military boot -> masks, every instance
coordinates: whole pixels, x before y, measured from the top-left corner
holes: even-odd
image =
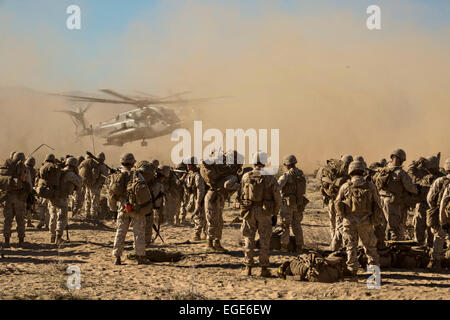
[[[263,277],[264,277],[268,278],[272,276],[270,270],[269,271],[268,267],[262,267],[261,270],[260,276]]]
[[[138,265],[150,264],[151,263],[150,260],[147,259],[146,256],[137,256]]]
[[[121,265],[121,258],[120,257],[116,257],[115,260],[114,264],[117,265]]]
[[[44,223],[43,222],[39,222],[38,226],[37,224],[37,229],[42,229],[40,228],[44,227]]]
[[[208,241],[206,249],[209,250],[214,250],[214,246],[213,239],[208,239]]]
[[[56,235],[51,235],[50,242],[52,244],[54,244],[56,240]]]
[[[10,248],[10,239],[9,237],[5,237],[4,248]]]
[[[27,222],[27,227],[30,228],[34,228],[34,226],[29,218]]]
[[[435,272],[437,273],[442,272],[442,267],[441,260],[437,259],[431,259],[427,267],[430,271]]]
[[[25,237],[21,237],[20,236],[19,241],[18,243],[19,247],[23,247],[25,243],[24,238]]]
[[[193,236],[193,241],[201,241],[201,238],[199,234],[195,234],[194,238]]]
[[[252,268],[251,266],[247,266],[243,269],[242,273],[243,275],[250,276],[252,275]]]
[[[214,240],[214,246],[213,244],[214,250],[222,252],[226,252],[227,250],[221,246],[220,240]]]

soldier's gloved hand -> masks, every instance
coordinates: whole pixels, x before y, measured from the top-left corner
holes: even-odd
[[[272,220],[272,225],[274,228],[277,224],[277,217],[278,216],[274,215],[271,220]]]

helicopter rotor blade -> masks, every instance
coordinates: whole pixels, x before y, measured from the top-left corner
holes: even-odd
[[[108,89],[102,89],[100,91],[105,93],[116,97],[127,101],[137,101],[133,99],[124,95],[118,93],[112,90]]]

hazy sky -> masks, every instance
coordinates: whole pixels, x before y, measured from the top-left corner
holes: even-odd
[[[188,10],[192,4],[206,3],[210,7],[217,7],[219,11],[222,6],[250,20],[266,12],[268,5],[274,11],[300,19],[327,19],[327,12],[341,12],[352,15],[361,21],[361,28],[365,28],[366,12],[367,5],[378,4],[382,8],[382,25],[381,36],[407,29],[412,32],[427,33],[443,37],[442,41],[449,42],[450,16],[449,0],[381,1],[367,0],[312,1],[286,0],[272,1],[250,0],[240,1],[232,0],[186,1],[138,0],[126,1],[92,0],[0,0],[0,32],[9,39],[14,38],[29,45],[22,50],[32,50],[52,61],[46,68],[47,84],[53,86],[62,82],[81,89],[95,88],[128,67],[124,60],[129,59],[124,41],[131,33],[136,24],[164,37],[171,29],[171,20],[177,17],[171,14],[176,11]],[[66,9],[71,4],[80,5],[82,12],[82,30],[72,32],[66,28],[65,23],[67,18]],[[14,48],[10,48],[0,35],[2,50],[11,50],[10,57]],[[24,85],[36,85],[36,81],[29,77],[22,80]],[[217,23],[227,24],[225,10],[224,19]],[[157,51],[160,44],[156,43],[151,51]],[[307,30],[306,34],[314,34],[314,30]],[[117,57],[112,61],[106,58],[111,56]],[[90,70],[91,72],[79,72],[82,70]]]

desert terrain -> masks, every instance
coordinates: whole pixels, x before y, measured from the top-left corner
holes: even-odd
[[[128,234],[122,266],[115,266],[111,255],[115,231],[114,221],[104,221],[98,226],[69,219],[70,241],[59,248],[49,243],[49,232],[32,228],[27,229],[26,248],[17,248],[17,234],[13,232],[11,249],[3,249],[4,256],[0,261],[0,299],[77,299],[100,300],[122,299],[129,300],[143,299],[150,300],[217,299],[221,300],[284,299],[290,300],[345,299],[449,299],[450,273],[431,273],[425,270],[382,269],[382,285],[380,289],[368,290],[366,283],[367,275],[361,270],[357,283],[346,280],[332,284],[303,282],[279,279],[275,276],[278,265],[294,256],[286,253],[272,252],[270,268],[274,277],[269,279],[260,278],[258,265],[252,277],[241,275],[243,264],[243,253],[240,243],[240,224],[233,222],[240,213],[230,205],[226,204],[224,215],[225,224],[223,245],[228,249],[229,253],[208,253],[205,249],[205,241],[192,242],[193,229],[191,224],[168,226],[163,224],[161,234],[166,244],[157,239],[152,250],[163,250],[169,253],[181,252],[184,256],[179,262],[155,262],[149,265],[140,265],[126,257],[133,249],[131,228]],[[310,176],[307,195],[311,201],[306,210],[303,223],[306,247],[326,249],[329,242],[328,219],[317,188],[317,182]],[[69,276],[66,272],[67,266],[77,265],[81,271],[81,290],[67,290],[66,282]],[[0,226],[3,230],[3,214]]]

